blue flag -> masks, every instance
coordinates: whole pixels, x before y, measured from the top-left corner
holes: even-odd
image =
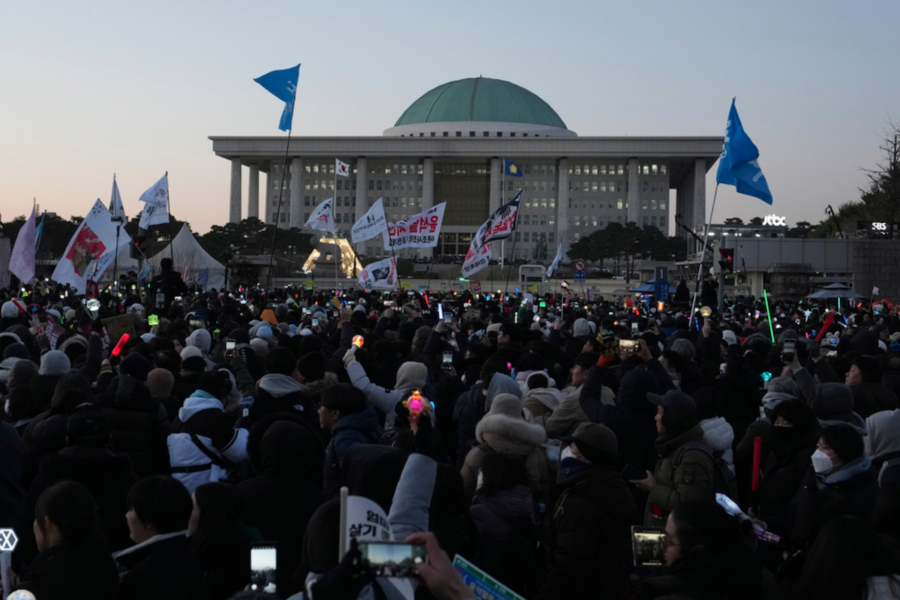
[[[740,120],[733,99],[726,129],[725,139],[716,178],[717,183],[735,186],[738,193],[758,198],[771,205],[773,198],[766,180],[758,163],[759,151],[744,130]]]
[[[285,105],[279,125],[279,129],[286,132],[292,128],[292,119],[300,66],[299,63],[296,67],[270,72],[254,80],[271,93],[286,103]]]
[[[508,160],[504,160],[504,173],[506,176],[517,177],[522,177],[523,174],[521,170],[518,165]]]

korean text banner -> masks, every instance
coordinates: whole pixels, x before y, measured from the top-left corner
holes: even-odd
[[[462,267],[462,277],[467,278],[488,266],[491,258],[491,244],[486,244],[475,250],[471,244]]]
[[[390,250],[392,246],[395,251],[405,248],[432,248],[437,245],[445,209],[446,203],[444,202],[424,212],[413,215],[407,219],[388,224],[388,236],[384,238],[384,250]]]
[[[473,247],[479,247],[491,241],[504,239],[511,236],[516,227],[517,215],[521,198],[521,189],[511,200],[495,211],[476,233],[473,242]]]
[[[393,257],[367,265],[358,276],[358,282],[361,287],[365,289],[382,288],[390,288],[394,287],[397,277],[397,273],[396,264]]]

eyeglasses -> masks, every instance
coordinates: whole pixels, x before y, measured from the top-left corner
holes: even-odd
[[[663,539],[662,544],[663,548],[666,549],[673,546],[682,546],[680,545],[682,544],[671,541],[671,539],[667,536],[666,535]]]

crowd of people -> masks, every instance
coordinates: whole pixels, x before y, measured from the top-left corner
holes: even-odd
[[[13,528],[19,539],[7,579],[40,599],[412,598],[396,578],[375,577],[355,541],[341,558],[341,488],[381,506],[397,541],[424,544],[428,557],[411,581],[415,598],[478,599],[451,564],[458,555],[526,599],[875,599],[900,597],[900,311],[885,303],[833,309],[785,299],[730,298],[723,313],[689,314],[690,309],[552,295],[297,289],[187,290],[173,271],[147,287],[102,292],[94,309],[63,288],[39,286],[4,291],[0,313],[0,390],[4,399],[0,436],[0,528]],[[263,542],[278,549],[275,579],[257,584],[251,574],[251,548]],[[658,562],[637,560],[633,539],[636,531],[658,531]],[[104,323],[128,314],[128,340],[112,339]],[[423,400],[422,410],[410,408],[413,395]],[[48,320],[60,323],[64,332],[45,327]]]

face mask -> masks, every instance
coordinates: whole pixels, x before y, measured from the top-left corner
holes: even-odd
[[[826,454],[818,449],[811,455],[812,465],[816,473],[823,474],[829,471],[833,468],[833,463],[831,458]]]

